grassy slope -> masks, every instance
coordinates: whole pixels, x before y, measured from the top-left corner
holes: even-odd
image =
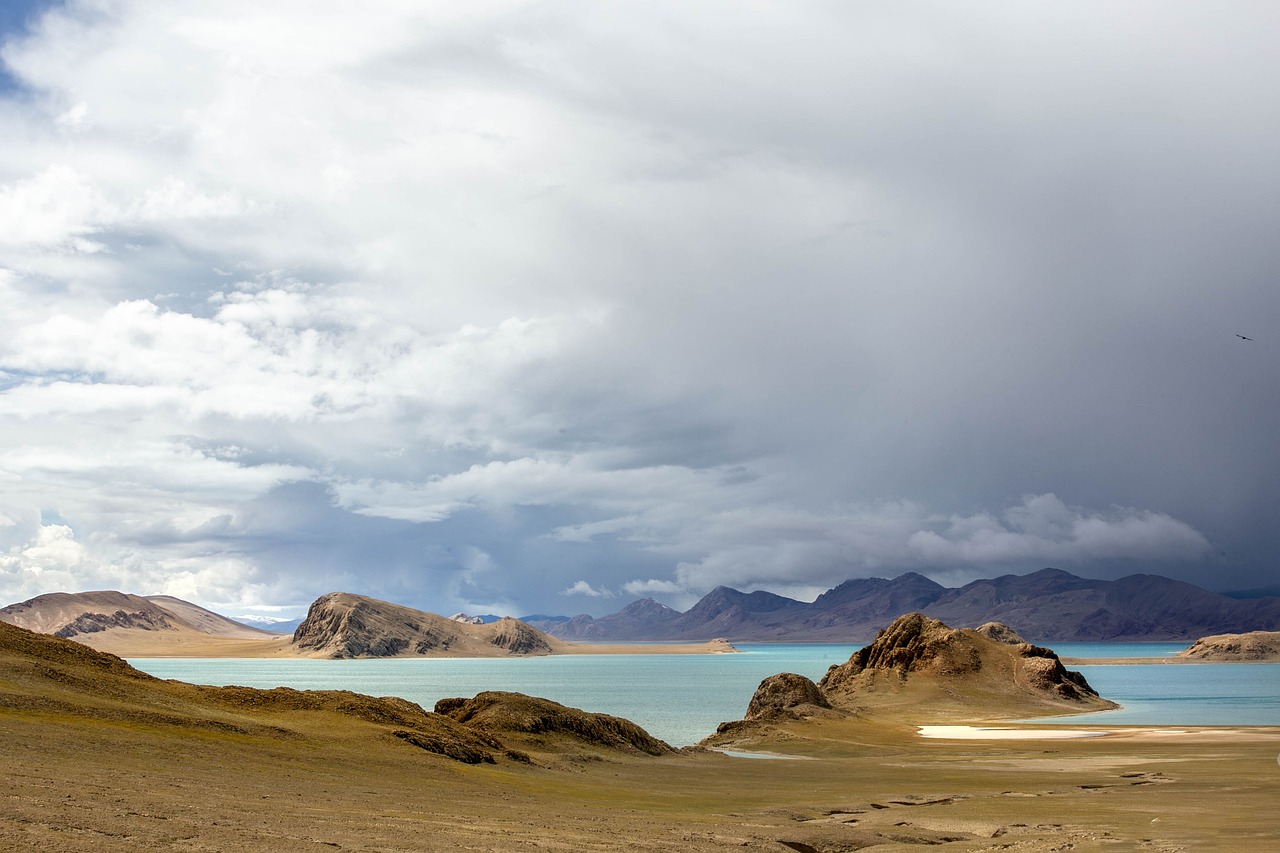
[[[827,853],[857,849],[904,849],[952,837],[944,851],[1012,850],[1193,850],[1262,849],[1280,833],[1273,807],[1280,731],[1256,731],[1242,739],[1129,738],[1015,743],[920,741],[908,721],[849,720],[790,724],[762,735],[761,746],[819,757],[817,761],[742,760],[712,754],[655,758],[567,752],[538,767],[500,760],[497,765],[464,765],[408,746],[388,733],[388,726],[330,706],[298,711],[281,703],[211,702],[209,691],[135,675],[122,663],[42,638],[21,649],[0,641],[0,748],[6,780],[0,817],[0,849],[57,851],[208,850],[282,851],[301,850],[786,850],[783,840]]]

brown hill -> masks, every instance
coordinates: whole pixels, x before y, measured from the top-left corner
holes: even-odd
[[[114,655],[94,650],[81,643],[0,623],[0,702],[0,709],[81,725],[92,721],[179,736],[235,735],[288,741],[315,736],[317,729],[339,728],[343,737],[397,737],[421,749],[465,762],[492,761],[499,745],[439,715],[429,714],[415,704],[396,698],[375,698],[344,691],[257,690],[243,687],[207,687],[161,680],[141,672]]]
[[[474,699],[454,698],[437,701],[435,711],[487,736],[510,743],[514,740],[528,749],[543,751],[551,744],[565,744],[666,756],[677,752],[670,745],[649,735],[644,729],[628,720],[604,714],[590,713],[548,700],[509,692],[488,691],[480,693]]]
[[[854,654],[847,663],[832,667],[818,684],[826,697],[837,707],[872,708],[914,706],[927,713],[961,711],[971,716],[976,711],[994,717],[1075,712],[1118,707],[1097,695],[1081,674],[1067,670],[1053,651],[1027,643],[1008,642],[1006,626],[985,626],[985,634],[972,629],[955,629],[917,612],[901,616],[879,633],[875,641]]]
[[[68,638],[100,650],[133,657],[157,654],[212,655],[234,654],[247,650],[260,654],[287,654],[288,637],[244,625],[188,602],[169,596],[142,596],[113,591],[94,591],[77,593],[49,593],[0,609],[0,621],[39,632]]]
[[[489,657],[511,655],[539,655],[565,651],[563,643],[518,620],[507,618],[481,625],[462,623],[434,614],[350,593],[335,592],[319,597],[311,606],[307,616],[294,633],[293,645],[300,652],[334,658],[380,657],[422,655],[470,657]]]
[[[152,631],[194,631],[214,636],[244,639],[261,639],[274,636],[269,632],[241,624],[188,602],[169,596],[142,596],[113,591],[93,591],[77,593],[49,593],[0,609],[0,620],[34,631],[70,638],[118,628]]]
[[[1178,653],[1177,657],[1203,661],[1240,662],[1280,662],[1280,632],[1267,632],[1260,631],[1241,634],[1224,634],[1205,637],[1198,640],[1186,649]]]
[[[0,710],[55,720],[64,716],[69,724],[95,721],[141,729],[155,728],[181,736],[235,735],[290,742],[306,739],[311,747],[331,736],[347,741],[371,738],[386,744],[398,742],[463,763],[495,763],[505,757],[529,764],[527,750],[550,757],[583,751],[663,755],[676,751],[627,720],[583,711],[515,693],[482,693],[474,699],[444,700],[446,713],[427,712],[412,702],[393,697],[376,698],[347,691],[301,691],[289,688],[206,687],[158,679],[137,670],[120,658],[72,641],[0,623]]]

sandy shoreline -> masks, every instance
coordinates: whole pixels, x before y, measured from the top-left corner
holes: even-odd
[[[1066,666],[1071,667],[1095,665],[1151,665],[1158,664],[1201,665],[1231,663],[1260,664],[1274,664],[1280,661],[1252,660],[1216,660],[1180,657],[1084,658],[1076,657],[1061,657],[1062,663]]]
[[[327,656],[298,650],[292,644],[292,635],[277,635],[256,639],[224,637],[188,631],[164,631],[108,630],[74,637],[76,641],[101,651],[127,658],[234,658],[257,659],[327,659]],[[556,643],[554,655],[697,655],[737,653],[737,649],[722,639],[699,643],[600,643],[573,643],[561,641]],[[399,658],[440,657],[454,658],[471,657],[476,655],[451,653],[446,651],[425,655],[404,654],[393,656]],[[493,657],[508,655],[495,648]]]

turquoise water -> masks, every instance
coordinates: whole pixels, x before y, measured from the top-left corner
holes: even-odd
[[[540,696],[578,708],[626,717],[675,746],[693,744],[712,733],[721,721],[740,719],[760,680],[779,672],[795,672],[817,680],[829,666],[846,661],[857,646],[828,644],[739,644],[740,655],[589,655],[483,659],[404,658],[346,661],[300,659],[130,659],[133,665],[156,676],[203,684],[350,690],[376,696],[395,695],[431,709],[440,698],[472,695],[485,690],[506,690]],[[1052,721],[1152,725],[1280,725],[1280,664],[1082,665],[1077,667],[1101,695],[1123,704],[1122,710],[1056,719]],[[1186,644],[1062,644],[1053,645],[1063,657],[1164,657],[1184,648]]]
[[[1075,667],[1101,695],[1122,705],[1122,709],[1048,720],[1043,722],[1188,726],[1193,725],[1280,725],[1280,664],[1251,664],[1217,663],[1177,665],[1082,665]]]
[[[1049,647],[1062,658],[1161,658],[1172,657],[1189,646],[1188,642],[1156,643],[1149,642],[1131,643],[1054,643],[1040,643]]]
[[[437,658],[400,658],[373,660],[251,659],[129,659],[133,666],[158,677],[211,685],[236,685],[264,688],[286,686],[301,689],[342,689],[378,696],[392,695],[408,699],[430,710],[440,698],[469,697],[486,690],[505,690],[539,696],[589,711],[616,715],[636,722],[653,735],[677,746],[693,744],[714,732],[719,722],[742,719],[754,690],[765,677],[787,670],[818,680],[831,665],[847,661],[857,646],[826,644],[739,644],[740,654],[700,655],[570,655],[524,658],[453,659]]]

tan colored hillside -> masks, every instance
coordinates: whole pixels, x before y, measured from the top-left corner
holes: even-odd
[[[915,714],[939,719],[952,714],[971,718],[976,713],[993,718],[1072,713],[1119,707],[1098,695],[1080,674],[1066,669],[1053,651],[1023,641],[1006,626],[991,622],[978,629],[952,629],[940,621],[916,612],[896,618],[872,643],[855,653],[847,663],[831,668],[818,685],[834,705],[880,710],[909,708]]]
[[[338,592],[322,596],[312,604],[307,616],[294,634],[294,646],[300,654],[334,658],[421,656],[482,657],[563,653],[567,648],[565,644],[518,620],[508,618],[487,624],[469,624],[411,608],[355,594]]]
[[[1280,730],[1119,731],[1106,737],[1082,740],[1003,742],[921,740],[910,723],[849,715],[781,728],[761,739],[756,748],[811,760],[745,760],[698,749],[674,755],[624,722],[519,695],[493,694],[443,702],[447,714],[433,714],[399,699],[378,699],[347,692],[200,687],[155,679],[80,644],[0,624],[0,740],[4,752],[5,808],[0,811],[0,849],[49,851],[232,850],[248,853],[325,850],[633,853],[900,850],[945,849],[951,853],[1044,852],[1066,850],[1254,850],[1274,835],[1274,762],[1258,760],[1280,749]]]
[[[77,593],[50,593],[0,609],[0,621],[39,632],[64,637],[94,648],[129,657],[174,656],[209,657],[264,656],[292,656],[290,637],[246,626],[193,604],[170,596],[142,596],[113,591],[94,591]]]
[[[695,644],[604,645],[571,643],[555,639],[515,619],[480,625],[459,622],[419,610],[349,593],[333,593],[317,599],[296,636],[276,634],[241,624],[186,601],[169,596],[141,596],[112,591],[47,594],[0,609],[0,621],[39,632],[69,638],[96,649],[129,658],[164,657],[354,657],[421,656],[477,657],[554,654],[710,654],[736,651],[725,639]]]
[[[1099,696],[1080,674],[1066,669],[1053,651],[1024,642],[1015,632],[1000,623],[988,623],[977,629],[953,629],[918,612],[901,616],[879,632],[875,641],[854,653],[846,663],[832,666],[818,683],[794,673],[781,673],[764,680],[752,697],[743,720],[723,724],[707,743],[720,746],[757,742],[763,730],[800,721],[818,726],[904,724],[915,726],[961,721],[1015,719],[1032,716],[1057,715],[1117,708],[1116,704]]]
[[[113,591],[92,591],[76,593],[50,593],[0,609],[0,620],[35,631],[71,638],[118,628],[157,631],[179,631],[186,629],[213,636],[240,639],[267,639],[278,635],[238,623],[186,601],[169,596],[142,596]]]
[[[1280,632],[1259,631],[1240,634],[1225,634],[1204,637],[1198,640],[1186,649],[1178,653],[1177,658],[1203,662],[1280,662]]]

